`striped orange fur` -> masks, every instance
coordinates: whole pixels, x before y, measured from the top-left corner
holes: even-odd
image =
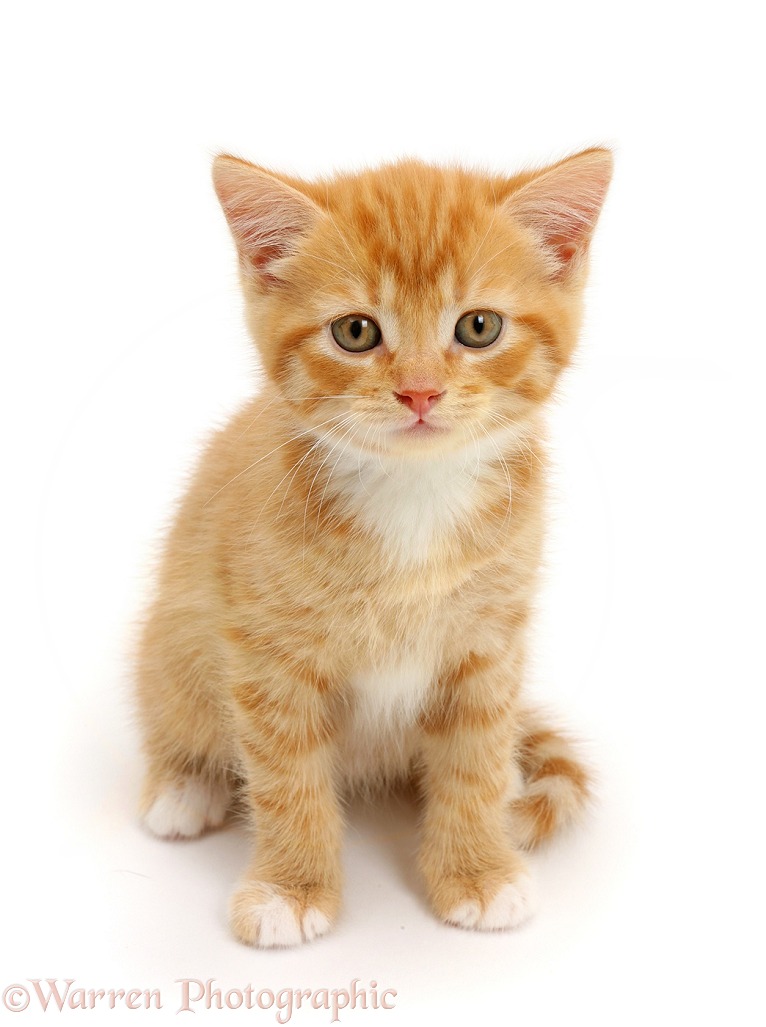
[[[266,372],[266,386],[209,444],[175,519],[141,641],[137,691],[148,768],[141,810],[148,829],[164,837],[193,836],[221,824],[236,799],[257,828],[254,855],[231,905],[231,926],[240,940],[262,946],[294,945],[330,930],[340,906],[343,794],[413,781],[423,806],[420,866],[434,911],[447,922],[479,929],[511,928],[528,917],[533,904],[529,873],[521,853],[576,817],[588,797],[588,778],[568,740],[525,707],[522,690],[529,609],[534,598],[543,529],[545,456],[541,413],[576,345],[589,243],[612,172],[609,152],[594,148],[536,172],[508,178],[408,161],[317,182],[303,182],[224,156],[214,163],[215,186],[237,246],[247,320]]]

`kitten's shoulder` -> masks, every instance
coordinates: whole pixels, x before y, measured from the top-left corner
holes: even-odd
[[[259,450],[266,452],[278,442],[274,438],[279,432],[274,409],[277,405],[278,398],[272,389],[268,389],[254,395],[209,436],[198,463],[200,475],[211,482],[230,473],[234,474],[245,466],[241,461],[246,458],[257,459]]]

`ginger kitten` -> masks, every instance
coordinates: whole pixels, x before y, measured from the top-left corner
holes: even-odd
[[[507,178],[409,161],[308,183],[224,155],[214,162],[215,188],[237,245],[248,324],[265,368],[267,385],[208,446],[167,541],[158,589],[141,641],[138,695],[148,769],[142,805],[144,823],[161,838],[191,837],[222,824],[236,791],[256,826],[253,859],[231,903],[231,926],[241,941],[265,947],[297,944],[329,931],[339,911],[344,794],[410,781],[422,800],[421,870],[434,912],[447,923],[484,930],[515,927],[532,911],[530,878],[521,852],[575,817],[588,797],[587,777],[566,740],[523,704],[524,651],[540,556],[544,493],[543,408],[576,344],[589,242],[612,174],[610,152],[592,148],[544,169]]]

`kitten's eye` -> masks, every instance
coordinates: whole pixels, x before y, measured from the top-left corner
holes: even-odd
[[[496,312],[486,310],[473,311],[462,316],[458,321],[455,328],[455,335],[458,342],[467,347],[474,348],[484,348],[495,342],[499,335],[502,327],[502,319]]]
[[[336,342],[345,350],[351,352],[363,352],[373,349],[381,342],[381,331],[375,322],[362,315],[349,315],[332,322],[331,329]]]

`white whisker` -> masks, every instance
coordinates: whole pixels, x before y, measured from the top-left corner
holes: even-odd
[[[347,428],[342,437],[334,443],[318,468],[311,482],[306,498],[305,502],[303,526],[303,559],[305,562],[305,554],[306,544],[305,539],[309,504],[312,491],[318,475],[344,437],[351,435],[355,426],[355,416],[352,414],[345,418],[341,425]],[[320,508],[321,506],[321,497],[320,499]]]
[[[305,436],[311,434],[324,425],[329,423],[341,415],[335,415],[292,437],[255,461],[235,475],[208,498],[204,505],[206,506],[231,484],[238,479],[279,450]]]
[[[335,470],[338,464],[349,445],[353,436],[353,431],[349,431],[345,445],[339,454],[329,473],[325,482],[324,488],[321,496],[317,514],[314,536],[312,536],[312,543],[319,528],[321,512],[327,490]]]

